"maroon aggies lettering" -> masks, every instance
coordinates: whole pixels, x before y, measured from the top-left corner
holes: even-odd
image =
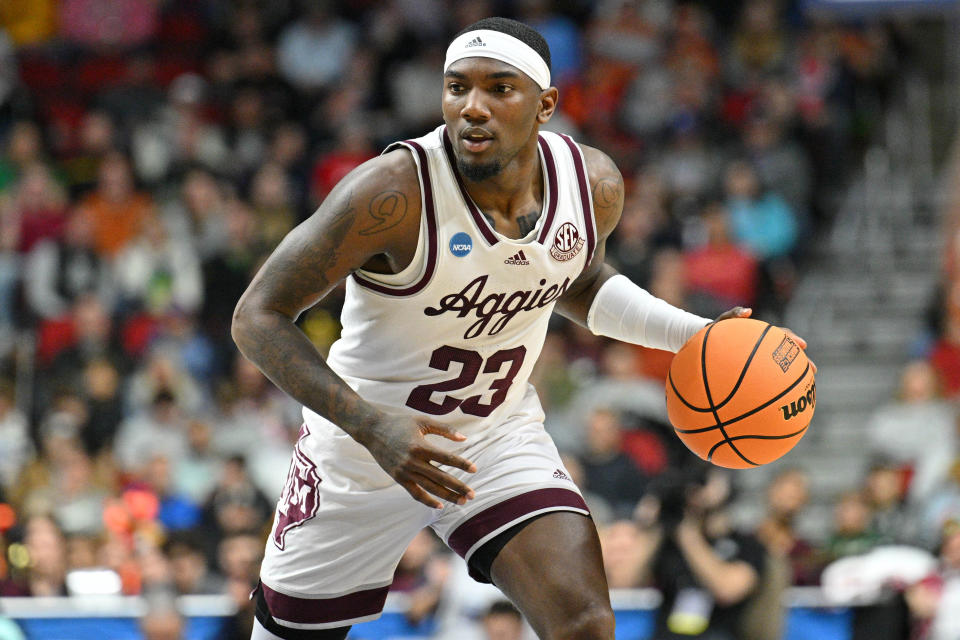
[[[310,432],[305,423],[300,430],[297,443],[294,450],[285,485],[279,501],[273,537],[274,542],[279,549],[284,550],[286,532],[314,517],[318,510],[317,486],[321,481],[315,464],[306,456],[301,447],[303,442]]]
[[[437,316],[450,311],[457,312],[459,317],[466,317],[472,310],[479,319],[468,327],[464,335],[465,339],[475,338],[480,335],[495,316],[500,316],[490,328],[488,335],[497,335],[520,311],[530,311],[547,306],[561,296],[568,288],[571,279],[565,278],[562,283],[550,285],[547,289],[523,290],[508,294],[504,292],[491,293],[481,298],[488,276],[483,274],[470,282],[460,292],[442,296],[438,307],[426,307],[423,312],[428,316]],[[542,279],[538,282],[542,288],[546,284],[546,280]]]

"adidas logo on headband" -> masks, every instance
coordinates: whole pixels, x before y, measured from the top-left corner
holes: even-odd
[[[550,70],[543,57],[523,41],[508,34],[494,30],[478,29],[457,35],[447,48],[444,66],[445,71],[455,62],[463,58],[482,57],[499,60],[515,67],[530,78],[543,90],[550,87]]]

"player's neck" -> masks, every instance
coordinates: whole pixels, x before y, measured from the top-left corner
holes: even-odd
[[[464,186],[476,205],[489,217],[502,217],[512,221],[518,215],[530,214],[532,201],[542,205],[544,189],[542,168],[535,138],[531,144],[524,147],[496,176],[480,181],[472,181],[464,177]]]

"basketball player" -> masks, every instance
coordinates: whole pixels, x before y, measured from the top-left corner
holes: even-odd
[[[279,387],[304,404],[304,421],[263,560],[253,640],[344,639],[352,624],[379,617],[397,561],[416,532],[428,525],[466,561],[474,578],[494,583],[516,604],[541,638],[613,639],[614,625],[595,527],[543,424],[544,415],[528,377],[539,354],[553,309],[595,333],[674,352],[708,322],[651,296],[604,263],[604,243],[619,219],[625,194],[621,175],[607,155],[564,136],[538,131],[554,114],[559,92],[551,86],[547,43],[535,30],[513,21],[490,17],[470,26],[450,43],[443,72],[443,125],[419,139],[397,143],[344,178],[314,214],[283,240],[255,277],[234,311],[233,336],[241,351]],[[294,323],[299,315],[346,278],[342,334],[325,361]],[[738,307],[722,317],[750,314]]]

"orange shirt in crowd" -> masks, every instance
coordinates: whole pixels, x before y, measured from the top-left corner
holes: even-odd
[[[81,212],[89,217],[92,223],[96,252],[103,257],[113,257],[128,244],[137,237],[147,216],[152,215],[152,201],[149,196],[137,193],[122,201],[112,203],[95,191],[87,196],[81,204]]]

